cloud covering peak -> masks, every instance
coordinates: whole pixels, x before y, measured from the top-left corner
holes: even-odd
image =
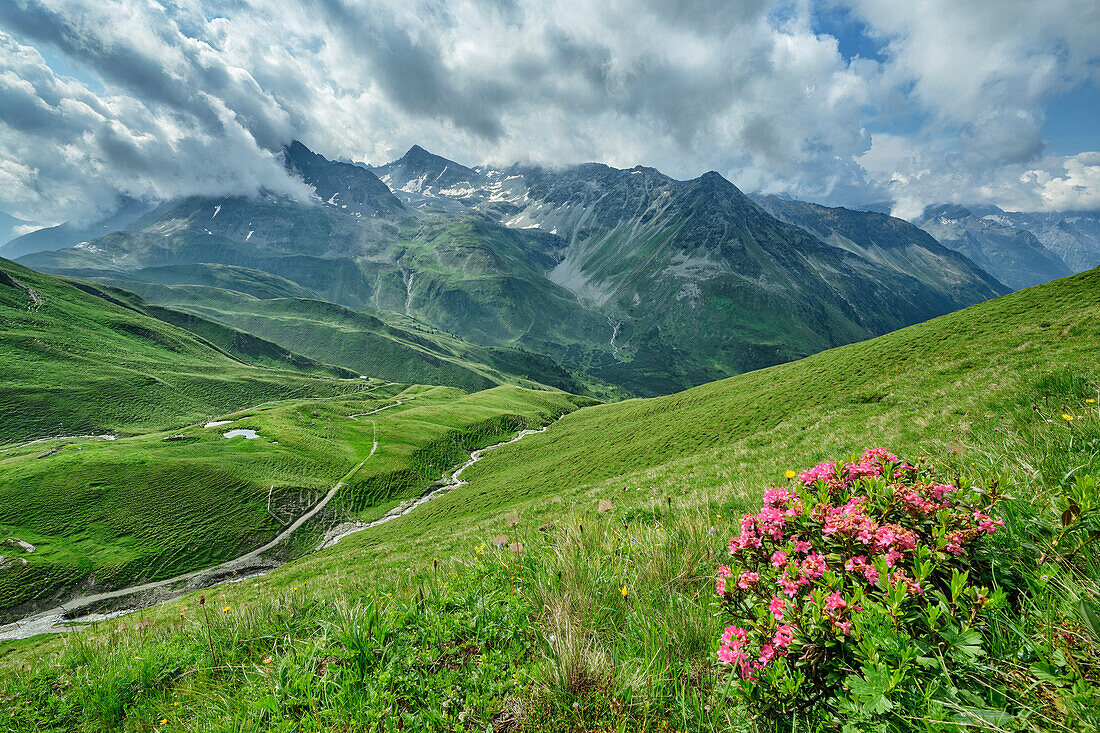
[[[28,220],[53,221],[110,207],[118,195],[155,199],[193,193],[249,193],[265,189],[300,197],[309,193],[283,170],[280,149],[295,137],[328,156],[382,163],[416,143],[468,163],[525,161],[558,164],[596,160],[622,167],[649,164],[681,178],[716,168],[740,186],[837,204],[889,199],[903,209],[942,200],[989,202],[1023,210],[1100,207],[1100,140],[1088,149],[1052,156],[1042,131],[1051,100],[1100,87],[1100,10],[1094,0],[970,4],[939,0],[852,0],[848,4],[745,0],[379,0],[368,5],[347,0],[290,0],[280,4],[215,0],[10,0],[0,4],[0,208]],[[872,47],[874,53],[852,53],[852,46]]]

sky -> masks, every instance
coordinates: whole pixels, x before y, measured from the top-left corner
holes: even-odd
[[[646,164],[681,179],[717,170],[744,190],[774,193],[835,205],[890,204],[895,215],[911,218],[932,202],[992,203],[1009,210],[1054,211],[1100,208],[1100,4],[1094,0],[844,0],[278,0],[1,0],[0,5],[0,211],[34,222],[86,221],[109,211],[122,196],[157,201],[184,195],[252,194],[264,190],[307,198],[309,189],[286,174],[278,154],[294,138],[328,157],[380,164],[398,157],[413,144],[469,165],[525,162],[556,166],[597,160],[620,168]]]

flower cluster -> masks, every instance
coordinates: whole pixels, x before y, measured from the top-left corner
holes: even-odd
[[[952,610],[961,600],[957,580],[975,540],[996,531],[1004,523],[988,514],[996,501],[983,492],[933,481],[928,470],[917,467],[878,447],[848,463],[824,462],[797,475],[794,486],[770,487],[764,493],[761,511],[741,518],[739,535],[728,540],[731,563],[718,569],[716,589],[725,610],[738,621],[727,625],[717,652],[719,663],[729,665],[748,691],[763,686],[773,691],[812,688],[804,693],[807,698],[824,688],[829,672],[851,667],[846,649],[858,645],[873,619],[886,619],[895,625],[951,593],[945,606]],[[986,598],[975,591],[969,598]]]

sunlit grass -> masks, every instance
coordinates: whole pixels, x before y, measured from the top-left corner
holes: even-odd
[[[1096,479],[1100,474],[1100,393],[1100,271],[1023,292],[874,340],[664,398],[584,409],[562,419],[547,432],[490,454],[464,475],[471,483],[404,517],[287,565],[269,576],[207,592],[208,619],[198,608],[197,595],[68,635],[17,646],[4,655],[0,709],[17,729],[220,730],[393,730],[398,717],[415,730],[601,730],[742,730],[749,717],[733,703],[714,658],[719,628],[712,577],[741,512],[758,509],[760,492],[792,471],[880,444],[908,457],[923,456],[960,483],[998,481],[1013,499],[1004,508],[1006,532],[994,536],[990,578],[1010,591],[1010,610],[983,630],[994,653],[971,685],[987,684],[1011,719],[942,706],[944,721],[899,720],[897,730],[1094,730],[1100,638],[1089,614],[1097,600]],[[770,721],[788,731],[793,721]]]

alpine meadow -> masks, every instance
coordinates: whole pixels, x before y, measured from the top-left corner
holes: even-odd
[[[1100,731],[1100,80],[1100,8],[1084,0],[1020,3],[575,0],[230,3],[147,0],[14,0],[0,5],[0,729],[16,733],[189,732],[721,733],[1058,733]]]

